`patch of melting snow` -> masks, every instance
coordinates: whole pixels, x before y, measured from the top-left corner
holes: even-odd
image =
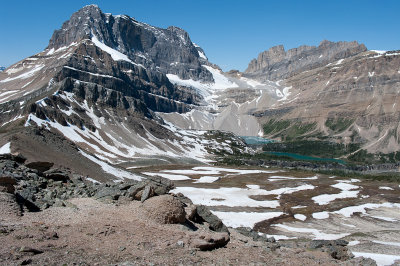
[[[248,187],[250,189],[260,189],[260,186],[258,185],[246,185],[246,187]]]
[[[302,177],[304,178],[299,177],[295,177],[281,176],[272,176],[268,177],[268,180],[271,181],[288,180],[314,180],[318,179],[318,178],[317,174],[316,176],[308,177]]]
[[[210,206],[216,206],[239,207],[258,207],[275,208],[279,206],[279,201],[275,200],[263,201],[259,201],[249,198],[249,196],[260,195],[265,195],[268,191],[264,190],[256,189],[230,188],[224,187],[216,189],[204,188],[182,187],[178,187],[171,191],[171,193],[181,193],[188,197],[195,204]]]
[[[272,237],[277,241],[282,240],[298,239],[296,238],[298,237],[290,237],[283,235],[276,235],[262,234],[261,232],[261,235],[263,235],[267,237],[267,238]]]
[[[212,183],[219,180],[220,178],[217,176],[203,176],[201,177],[194,182],[195,183]]]
[[[218,175],[222,173],[222,172],[233,173],[239,175],[246,174],[250,174],[271,173],[276,173],[280,171],[274,170],[260,170],[234,169],[228,168],[208,167],[195,167],[191,169],[166,170],[162,170],[162,172],[169,173],[179,174],[194,175]]]
[[[10,147],[11,143],[9,142],[5,144],[0,148],[0,154],[4,154],[11,153],[11,149]]]
[[[281,228],[288,231],[300,233],[310,233],[314,235],[314,239],[333,240],[340,239],[350,234],[348,233],[336,234],[332,234],[324,233],[317,229],[311,228],[305,228],[293,227],[282,224],[277,224],[272,226],[276,227]]]
[[[377,244],[387,245],[400,247],[400,242],[390,242],[382,241],[372,240],[373,243],[379,243]]]
[[[171,174],[155,173],[147,172],[143,172],[143,174],[150,176],[158,176],[171,180],[176,180],[174,181],[183,180],[190,180],[191,178],[187,176],[181,175]]]
[[[373,203],[368,203],[356,206],[351,206],[343,208],[337,211],[331,212],[332,213],[340,214],[346,217],[350,217],[352,215],[356,212],[360,212],[364,214],[366,214],[366,209],[374,209],[382,207],[393,208],[400,208],[400,203],[390,203],[386,202],[386,203],[377,204]]]
[[[102,183],[89,177],[88,177],[85,179],[91,182],[97,184],[95,183],[100,184]]]
[[[211,100],[212,96],[214,92],[220,90],[224,90],[228,88],[237,88],[238,86],[236,83],[232,82],[226,77],[222,74],[220,70],[214,68],[206,65],[201,65],[206,69],[213,75],[214,82],[204,83],[206,82],[196,81],[192,79],[183,80],[178,76],[174,74],[168,74],[166,75],[170,82],[177,85],[188,87],[192,88],[197,90],[199,94],[203,96],[207,101]]]
[[[395,261],[400,259],[400,256],[396,255],[391,255],[375,253],[359,252],[351,252],[353,253],[355,257],[361,257],[370,258],[376,261],[377,265],[380,266],[388,265],[392,265]]]
[[[313,213],[312,216],[314,219],[325,219],[329,218],[329,212],[325,211],[323,211],[321,212]]]
[[[103,171],[112,175],[120,179],[131,179],[139,181],[143,179],[139,176],[135,175],[134,174],[118,168],[112,166],[82,151],[79,151],[79,153],[100,166],[103,170]]]
[[[313,218],[318,219],[324,219],[329,218],[330,213],[331,214],[339,214],[345,217],[351,217],[354,213],[359,212],[363,214],[366,214],[366,209],[375,209],[383,207],[390,208],[400,208],[400,203],[391,203],[385,202],[387,203],[374,204],[376,203],[368,203],[356,206],[352,206],[346,207],[336,211],[328,212],[326,211],[314,213],[312,214]],[[370,216],[378,219],[380,218],[384,218],[384,217],[374,216]],[[389,218],[385,217],[389,221],[393,218]]]
[[[293,209],[306,208],[307,208],[307,206],[303,206],[299,205],[298,206],[290,207]]]
[[[0,82],[1,83],[3,83],[11,81],[18,79],[26,79],[33,76],[37,72],[41,70],[46,65],[41,65],[43,64],[35,66],[32,70],[31,70],[15,77],[9,77],[1,81]]]
[[[268,191],[268,190],[261,189],[257,186],[253,186],[250,188],[222,187],[217,189],[205,188],[182,187],[178,187],[171,191],[173,193],[181,193],[191,199],[194,204],[200,204],[208,206],[217,206],[240,207],[258,207],[275,208],[279,206],[279,201],[275,200],[261,201],[252,199],[248,196],[267,195],[277,195],[278,200],[282,194],[291,194],[303,190],[315,189],[313,185],[301,185],[297,187],[286,187]]]
[[[379,189],[384,190],[395,190],[393,188],[385,186],[380,186]]]
[[[360,241],[356,240],[357,241],[349,241],[348,246],[354,246],[360,244]]]
[[[317,196],[312,197],[312,200],[316,203],[320,205],[326,205],[332,201],[336,200],[337,199],[349,198],[353,198],[357,197],[359,192],[358,190],[353,190],[359,188],[359,186],[353,185],[346,182],[337,181],[340,183],[338,183],[330,186],[341,190],[342,190],[340,193],[336,194],[324,194]]]
[[[378,219],[385,221],[392,222],[397,222],[398,220],[393,218],[380,216],[376,216],[368,215],[373,218]]]
[[[273,218],[278,217],[284,213],[282,212],[264,212],[260,213],[256,212],[229,212],[217,211],[213,211],[211,212],[217,216],[217,217],[221,219],[226,226],[234,228],[243,227],[248,227],[253,228],[256,223]]]
[[[126,61],[137,66],[144,68],[144,66],[133,62],[133,61],[128,58],[128,56],[110,47],[98,40],[98,39],[94,34],[92,37],[92,42],[98,47],[102,50],[109,54],[113,59],[115,61]]]
[[[296,214],[295,213],[294,218],[298,220],[304,221],[308,218],[304,215],[302,214]]]

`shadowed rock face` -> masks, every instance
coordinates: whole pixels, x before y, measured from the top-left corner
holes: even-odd
[[[204,53],[192,43],[188,34],[180,28],[171,26],[166,29],[157,28],[137,21],[135,19],[125,15],[114,16],[110,14],[105,14],[95,5],[90,5],[84,7],[72,15],[70,19],[64,23],[61,29],[55,31],[49,42],[48,50],[52,48],[57,49],[61,47],[67,46],[74,42],[78,42],[83,39],[92,39],[93,35],[101,42],[110,47],[124,54],[133,61],[144,66],[145,68],[156,69],[161,72],[175,74],[184,79],[188,79],[208,81],[213,81],[212,75],[205,69],[200,66],[203,64],[209,64],[207,60],[200,56],[199,52]]]
[[[321,42],[318,47],[305,45],[285,51],[283,45],[273,47],[259,54],[257,59],[253,59],[245,71],[245,75],[251,77],[261,80],[279,80],[290,77],[297,73],[325,65],[334,61],[352,56],[367,50],[366,46],[355,41],[351,42],[331,42],[326,40]]]

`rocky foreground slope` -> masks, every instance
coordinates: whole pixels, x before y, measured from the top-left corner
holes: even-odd
[[[193,205],[190,200],[182,195],[167,194],[173,185],[170,181],[162,178],[155,178],[142,182],[135,181],[116,183],[100,184],[82,176],[61,169],[47,168],[51,166],[29,164],[21,156],[3,155],[0,159],[1,172],[0,177],[0,238],[3,244],[0,249],[0,262],[5,265],[22,264],[47,265],[72,264],[107,264],[126,265],[154,263],[171,265],[176,263],[225,264],[232,263],[246,265],[255,263],[296,264],[352,265],[359,263],[366,265],[375,265],[373,261],[362,258],[352,259],[352,254],[346,249],[347,241],[328,241],[296,242],[286,241],[278,243],[272,238],[267,238],[245,228],[235,230],[229,229],[205,207]]]

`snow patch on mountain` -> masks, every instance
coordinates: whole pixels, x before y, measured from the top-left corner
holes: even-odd
[[[0,83],[4,83],[15,80],[20,79],[26,79],[33,76],[45,66],[45,65],[40,64],[42,65],[37,65],[32,67],[34,68],[30,70],[29,71],[15,77],[9,77],[5,79],[0,81]]]
[[[217,91],[224,90],[228,88],[237,88],[238,86],[237,84],[231,81],[223,75],[222,71],[206,65],[201,66],[205,68],[213,75],[214,82],[207,83],[205,82],[197,81],[190,79],[185,79],[187,80],[182,79],[178,76],[173,74],[166,74],[171,83],[182,86],[189,87],[195,89],[208,103],[212,99],[215,92]]]
[[[98,47],[102,50],[110,54],[114,61],[126,61],[128,62],[137,65],[124,54],[106,45],[100,41],[98,39],[94,34],[92,37],[92,42]]]

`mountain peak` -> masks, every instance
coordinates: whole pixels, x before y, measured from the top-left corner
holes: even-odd
[[[245,73],[252,76],[260,76],[260,78],[272,80],[277,80],[288,77],[298,72],[327,64],[337,60],[349,57],[367,50],[364,44],[360,44],[356,41],[348,42],[334,42],[326,40],[323,40],[318,47],[304,45],[285,51],[283,45],[280,45],[272,47],[270,49],[259,54],[257,59],[253,59],[246,70]]]
[[[73,14],[68,21],[64,22],[61,29],[55,31],[49,42],[47,49],[52,49],[56,50],[62,47],[66,47],[86,39],[96,40],[103,45],[122,54],[127,57],[130,61],[148,68],[157,68],[157,70],[165,74],[175,74],[184,79],[212,81],[212,75],[201,66],[209,63],[201,48],[196,47],[192,42],[187,32],[179,27],[171,26],[166,29],[155,27],[139,22],[127,15],[114,15],[103,13],[97,5],[89,5],[82,8]]]

